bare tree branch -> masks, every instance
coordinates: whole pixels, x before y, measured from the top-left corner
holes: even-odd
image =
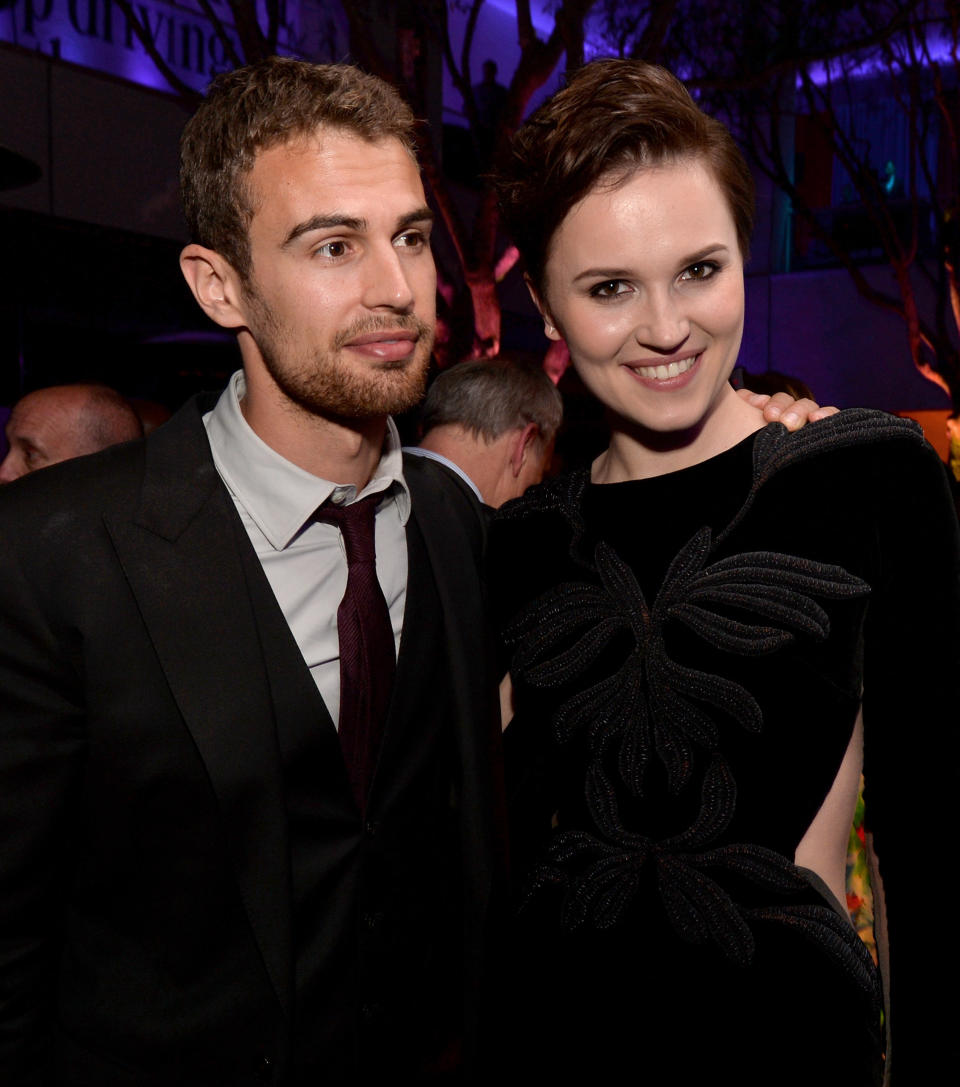
[[[233,40],[229,34],[226,27],[219,17],[209,0],[198,0],[198,4],[210,23],[215,33],[224,45],[226,56],[234,67],[242,66],[244,62],[234,45]]]
[[[495,265],[494,276],[496,282],[500,283],[512,269],[516,264],[519,259],[519,251],[516,246],[511,244],[507,246]]]
[[[477,21],[481,10],[484,4],[484,0],[473,0],[466,24],[463,44],[461,52],[461,60],[460,75],[464,83],[469,87],[471,83],[470,60]],[[455,73],[451,64],[451,75]],[[468,91],[471,97],[473,93]]]
[[[659,57],[662,51],[678,5],[678,0],[661,0],[652,4],[652,10],[643,30],[632,49],[630,54],[637,59],[654,60]]]
[[[278,45],[280,28],[280,5],[279,0],[265,0],[268,23],[267,27],[265,47],[267,55],[276,55]]]
[[[266,39],[258,21],[255,0],[226,0],[230,9],[245,58],[247,64],[264,59],[269,55]]]
[[[533,25],[529,0],[516,0],[517,26],[517,39],[522,51],[526,49],[537,39]]]
[[[192,106],[202,97],[199,93],[176,74],[158,49],[153,36],[135,11],[130,0],[113,0],[128,22],[130,27],[159,72],[174,91],[181,96],[185,103]]]

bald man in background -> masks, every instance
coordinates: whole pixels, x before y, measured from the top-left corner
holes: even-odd
[[[115,444],[141,437],[144,431],[138,415],[121,395],[109,387],[95,384],[75,384],[49,387],[28,393],[15,406],[5,427],[9,450],[0,465],[0,483],[7,483],[40,468],[101,450]]]

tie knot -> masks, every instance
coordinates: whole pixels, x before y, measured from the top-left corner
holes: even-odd
[[[347,558],[348,566],[358,563],[375,561],[375,519],[376,507],[383,495],[379,493],[366,497],[348,505],[339,506],[326,503],[319,508],[315,515],[316,520],[334,524],[339,528],[343,537]]]

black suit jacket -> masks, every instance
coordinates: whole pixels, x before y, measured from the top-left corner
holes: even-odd
[[[293,972],[290,853],[278,732],[286,721],[282,675],[306,672],[291,640],[267,637],[250,583],[263,574],[211,460],[198,402],[190,404],[149,439],[46,470],[0,491],[0,1072],[2,1083],[205,1083],[289,1082]],[[474,509],[426,463],[408,469],[414,511],[444,616],[445,661],[423,663],[450,670],[460,782],[459,824],[464,864],[465,981],[469,995],[479,991],[486,931],[500,861],[498,753],[479,568],[483,526]],[[331,817],[330,864],[335,867],[365,833],[351,804],[330,716],[321,725]],[[369,801],[372,818],[391,778],[382,760]],[[403,640],[416,645],[416,615],[404,618]]]

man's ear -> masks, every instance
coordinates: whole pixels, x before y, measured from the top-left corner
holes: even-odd
[[[541,435],[537,423],[531,422],[514,432],[515,437],[511,444],[510,455],[511,470],[515,478],[519,476],[526,462],[528,456],[532,455],[533,447]]]
[[[524,280],[533,302],[544,322],[544,333],[550,339],[558,341],[563,338],[556,326],[545,304],[535,287],[529,275],[525,273]]]
[[[180,257],[180,267],[185,279],[197,302],[207,315],[217,324],[230,329],[245,327],[247,323],[239,277],[229,262],[213,250],[191,243],[182,250]]]

